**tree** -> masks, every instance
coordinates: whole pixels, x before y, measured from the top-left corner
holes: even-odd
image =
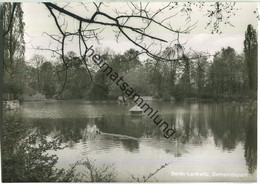
[[[200,57],[202,58],[198,58],[195,62],[195,70],[194,75],[193,75],[197,91],[200,97],[201,97],[201,93],[204,92],[204,89],[206,85],[207,79],[206,77],[207,73],[207,69],[209,65],[209,62],[208,62],[206,57]]]
[[[257,88],[257,70],[258,52],[258,47],[256,30],[254,29],[252,25],[248,25],[247,30],[245,34],[244,47],[245,58],[247,66],[248,77],[249,81],[249,86],[250,90],[256,92]]]
[[[93,71],[91,70],[87,70],[86,72],[86,68],[82,64],[83,62],[81,58],[77,57],[76,56],[75,52],[69,51],[65,57],[65,61],[70,64],[69,68],[64,67],[64,65],[62,64],[57,65],[56,74],[57,72],[56,81],[57,81],[56,85],[58,86],[62,86],[62,90],[57,91],[61,97],[59,98],[68,99],[80,99],[84,97],[87,93],[87,90],[90,86],[90,77],[92,77]]]
[[[72,181],[74,178],[74,167],[66,171],[63,169],[55,169],[54,166],[57,162],[58,159],[56,155],[50,155],[46,154],[46,151],[52,149],[54,150],[61,149],[59,138],[55,138],[51,141],[47,141],[46,137],[43,133],[38,130],[27,135],[28,128],[25,123],[22,122],[21,119],[4,114],[3,121],[3,162],[2,164],[3,168],[2,177],[4,182],[28,182],[47,181],[51,182],[58,181]]]
[[[169,81],[168,95],[174,95],[176,82],[177,82],[177,71],[180,63],[178,60],[174,60],[174,58],[179,59],[177,58],[182,58],[180,57],[183,51],[183,49],[181,45],[177,44],[175,44],[174,47],[168,47],[164,50],[163,55],[169,59],[171,59],[171,60],[168,65],[164,66],[164,70],[166,71],[166,76],[168,76],[167,78]],[[169,68],[168,74],[167,75],[167,70],[165,70],[165,67]],[[184,58],[183,61],[186,61]]]
[[[41,92],[41,86],[40,81],[41,83],[40,73],[40,69],[43,63],[47,61],[46,60],[44,56],[40,55],[34,55],[31,60],[32,65],[33,63],[34,68],[36,68],[36,72],[37,84],[37,88],[38,92]]]
[[[4,60],[4,67],[5,71],[9,73],[12,79],[12,72],[14,72],[13,67],[15,64],[15,60],[18,59],[23,59],[24,55],[25,48],[24,45],[24,30],[23,13],[21,5],[21,3],[4,3],[3,9],[4,15],[3,29],[4,29]]]
[[[4,3],[3,8],[3,13],[4,17],[3,24],[4,37],[3,41],[4,51],[4,55],[3,66],[4,70],[3,77],[4,83],[3,87],[5,93],[10,93],[14,94],[14,98],[19,99],[23,91],[24,82],[23,78],[24,66],[25,68],[24,61],[24,50],[25,52],[24,43],[24,32],[23,13],[21,3]]]
[[[213,62],[209,68],[209,84],[211,87],[211,92],[213,93],[217,93],[229,95],[234,94],[241,94],[244,90],[244,82],[246,81],[244,77],[244,68],[245,64],[242,56],[237,55],[234,49],[230,47],[222,48],[221,52],[217,52],[214,57]]]
[[[183,74],[181,78],[181,82],[184,90],[187,95],[190,96],[191,92],[191,61],[188,57],[184,55],[183,58],[184,56],[184,63]]]
[[[42,64],[40,68],[40,73],[41,79],[42,79],[40,84],[42,92],[44,93],[47,98],[51,98],[55,93],[56,92],[55,87],[55,86],[57,83],[56,77],[54,69],[54,67],[51,62],[46,62]]]

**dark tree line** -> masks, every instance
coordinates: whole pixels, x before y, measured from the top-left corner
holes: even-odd
[[[245,54],[237,54],[232,47],[222,48],[222,49],[214,54],[211,58],[205,56],[201,53],[185,53],[183,57],[183,61],[162,62],[155,59],[139,60],[138,51],[131,49],[122,54],[116,54],[110,50],[104,51],[100,51],[100,54],[107,63],[121,76],[141,95],[150,95],[156,98],[169,99],[173,97],[180,99],[187,97],[212,98],[230,98],[234,99],[247,98],[251,97],[252,93],[256,93],[256,83],[254,84],[255,89],[252,89],[252,80],[256,82],[256,69],[255,67],[249,68],[252,64],[256,66],[256,61],[257,55],[250,60],[245,48]],[[53,64],[47,61],[44,57],[36,55],[32,58],[31,63],[37,63],[33,66],[27,66],[28,73],[27,80],[27,85],[32,94],[38,92],[45,94],[47,98],[72,99],[92,99],[96,100],[115,99],[119,96],[123,95],[122,91],[108,78],[107,73],[98,69],[94,62],[89,66],[92,78],[90,78],[84,67],[73,52],[69,52],[65,57],[65,61],[75,64],[64,71],[64,66],[60,60]],[[177,53],[176,49],[172,48],[166,48],[162,54],[167,55],[170,57],[175,57]],[[61,88],[63,88],[61,94],[58,95]],[[67,79],[63,89],[65,78]]]

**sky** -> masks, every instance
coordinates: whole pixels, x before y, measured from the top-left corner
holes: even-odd
[[[257,21],[256,14],[252,13],[257,9],[257,3],[251,2],[247,2],[245,3],[236,3],[236,14],[231,16],[230,20],[234,27],[230,26],[222,26],[221,29],[223,33],[221,34],[211,34],[210,29],[204,29],[209,20],[205,13],[211,7],[209,2],[203,9],[198,9],[194,8],[191,14],[191,20],[190,24],[197,22],[196,28],[195,28],[188,34],[180,35],[180,41],[185,44],[186,49],[190,48],[197,51],[209,52],[209,53],[213,54],[221,49],[221,48],[230,46],[234,48],[238,54],[243,52],[243,44],[245,32],[248,24],[252,24],[257,29]],[[49,34],[57,34],[59,33],[54,21],[46,7],[41,3],[23,3],[25,30],[25,40],[26,46],[25,57],[28,61],[35,54],[42,54],[48,59],[52,59],[52,54],[48,51],[40,51],[34,48],[40,47],[43,48],[49,48],[56,47],[56,44],[47,36],[42,33],[46,32]],[[114,29],[110,27],[103,27],[104,31],[100,34],[102,38],[99,43],[92,41],[90,42],[93,47],[97,49],[102,49],[109,48],[118,53],[122,53],[131,48],[137,48],[125,38],[121,36],[118,43],[115,40],[115,36]],[[128,8],[127,4],[122,2],[107,3],[107,7],[102,8],[108,14],[113,15],[113,10],[117,9],[123,12],[126,12]],[[164,29],[154,26],[149,30],[152,35],[156,35],[163,39],[170,40],[174,38],[173,35]],[[90,17],[92,11],[91,6],[87,11],[80,5],[71,3],[68,8],[73,12],[84,17]],[[168,20],[176,28],[185,27],[186,22],[185,21],[186,16],[182,14],[179,14]],[[77,21],[72,20],[65,18],[68,22],[68,30],[76,29]],[[78,44],[75,40],[67,43],[67,51],[76,49]],[[158,9],[163,3],[158,2],[148,4],[152,11]],[[174,12],[166,12],[165,14],[159,15],[158,19],[162,19]],[[133,25],[138,25],[143,24],[140,22],[133,22]],[[59,21],[63,22],[63,17],[61,17]],[[129,33],[130,37],[135,34]],[[155,51],[160,46],[156,46]]]

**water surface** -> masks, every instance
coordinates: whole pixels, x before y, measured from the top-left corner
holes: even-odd
[[[59,159],[57,167],[62,168],[67,168],[72,164],[79,160],[86,158],[96,160],[95,164],[99,165],[106,164],[114,164],[117,174],[117,181],[132,181],[131,175],[139,177],[153,172],[165,163],[171,163],[159,172],[150,181],[237,181],[256,181],[257,139],[256,117],[244,115],[243,107],[237,103],[215,102],[154,102],[149,104],[154,108],[158,110],[165,121],[171,126],[177,129],[176,137],[172,139],[163,138],[163,134],[155,124],[146,115],[138,117],[134,117],[129,114],[129,109],[134,105],[122,105],[112,102],[94,102],[79,100],[77,101],[54,101],[32,102],[24,102],[18,113],[30,126],[39,128],[48,132],[49,136],[57,135],[61,136],[63,144],[69,146],[62,150],[49,152],[58,155]],[[209,173],[211,176],[191,176],[197,173]],[[232,174],[243,174],[243,177],[232,176]],[[217,176],[214,176],[218,173],[222,173]]]

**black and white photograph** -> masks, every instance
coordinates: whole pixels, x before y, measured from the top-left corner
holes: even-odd
[[[0,2],[1,38],[1,75],[0,88],[2,98],[1,119],[1,181],[6,183],[25,182],[73,182],[142,182],[257,182],[257,120],[258,32],[258,2],[234,2],[142,1],[120,1],[110,0],[93,2],[89,1],[47,2]]]

